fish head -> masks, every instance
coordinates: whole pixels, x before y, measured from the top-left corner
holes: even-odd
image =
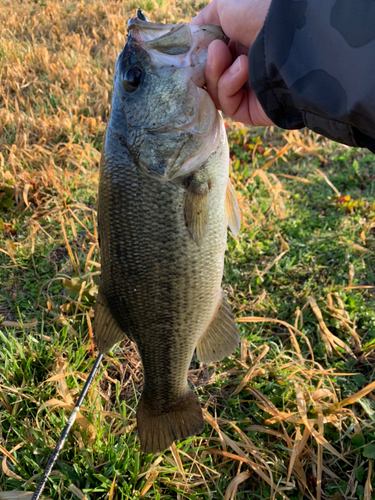
[[[205,83],[205,69],[208,45],[215,39],[227,40],[220,27],[214,26],[191,26],[185,23],[177,24],[150,23],[139,8],[136,18],[129,20],[127,42],[117,61],[115,71],[113,109],[123,110],[123,113],[112,113],[111,120],[116,120],[116,128],[137,165],[146,172],[162,181],[168,181],[176,177],[184,176],[202,164],[217,147],[222,139],[219,115],[209,94],[202,88]]]

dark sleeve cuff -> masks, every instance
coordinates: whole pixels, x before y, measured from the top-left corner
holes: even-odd
[[[297,129],[305,127],[330,139],[352,146],[366,147],[375,153],[375,103],[374,94],[375,78],[369,75],[368,65],[374,58],[371,43],[353,51],[333,26],[330,17],[331,11],[328,5],[317,8],[315,4],[309,1],[273,0],[264,25],[249,51],[249,82],[267,116],[278,126],[285,129]],[[360,74],[362,83],[359,94],[355,82]],[[325,36],[333,40],[332,47],[328,44]],[[348,70],[347,59],[351,64]]]
[[[302,128],[306,125],[303,120],[302,113],[294,103],[292,97],[285,84],[280,78],[278,82],[277,89],[271,82],[267,73],[267,67],[265,45],[265,25],[257,37],[249,51],[249,82],[267,116],[278,126],[285,129],[297,129]]]

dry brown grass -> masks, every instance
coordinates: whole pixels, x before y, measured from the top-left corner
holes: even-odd
[[[4,131],[0,136],[0,158],[1,172],[0,183],[11,184],[19,201],[39,205],[43,199],[43,189],[57,190],[62,202],[69,194],[65,185],[77,171],[90,175],[97,167],[100,155],[100,146],[110,108],[112,88],[112,74],[116,59],[125,42],[127,21],[135,12],[138,2],[132,1],[125,3],[100,0],[73,4],[69,1],[46,2],[44,7],[32,1],[20,2],[1,2],[0,17],[1,39],[0,43],[2,84],[0,91],[0,130]],[[160,7],[151,2],[148,7],[153,7],[152,16],[156,21],[175,22],[194,12],[194,7],[187,1],[172,1]]]

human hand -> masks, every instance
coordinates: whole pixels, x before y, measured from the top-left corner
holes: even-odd
[[[218,39],[209,45],[206,69],[206,87],[217,108],[222,110],[226,115],[235,120],[254,126],[262,126],[273,125],[272,121],[267,117],[248,82],[248,61],[247,52],[263,25],[271,0],[213,0],[197,16],[191,20],[191,24],[195,25],[212,24],[221,26],[225,34],[231,39],[228,46]]]

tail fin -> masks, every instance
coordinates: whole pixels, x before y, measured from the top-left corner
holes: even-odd
[[[147,404],[147,399],[142,395],[137,411],[137,426],[141,444],[141,448],[144,453],[155,453],[163,451],[172,445],[174,441],[186,438],[193,435],[199,434],[203,431],[204,423],[201,407],[196,395],[189,389],[188,393],[171,407],[165,410],[155,411]]]

